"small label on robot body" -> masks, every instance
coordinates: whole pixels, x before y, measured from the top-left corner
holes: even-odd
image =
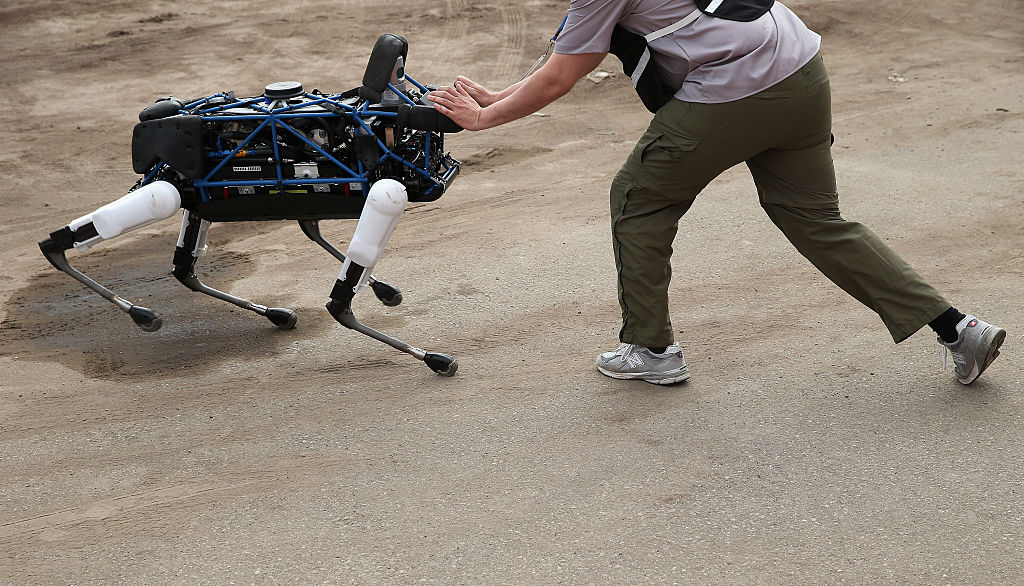
[[[234,172],[262,172],[262,166],[235,166],[232,168]]]

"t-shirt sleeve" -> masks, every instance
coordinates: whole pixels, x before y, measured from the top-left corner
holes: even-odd
[[[612,32],[615,26],[623,17],[629,3],[625,0],[571,0],[567,20],[562,32],[556,42],[555,53],[568,54],[601,53],[609,51]]]

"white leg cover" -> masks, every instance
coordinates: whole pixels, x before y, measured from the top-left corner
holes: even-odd
[[[408,202],[406,187],[394,179],[382,179],[373,184],[369,192],[354,234],[346,254],[347,258],[339,275],[339,280],[345,280],[350,265],[355,264],[364,268],[362,275],[354,289],[357,293],[365,286],[369,279],[371,270],[378,261],[398,222]]]
[[[137,229],[172,216],[180,207],[181,203],[180,195],[174,186],[164,181],[156,181],[131,192],[115,201],[105,205],[93,212],[72,221],[68,226],[74,231],[92,222],[97,235],[88,240],[74,244],[79,248],[90,246],[98,242],[112,238],[131,230]]]

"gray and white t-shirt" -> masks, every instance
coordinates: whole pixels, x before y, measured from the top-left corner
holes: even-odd
[[[770,11],[754,22],[739,22],[703,15],[690,25],[650,43],[652,58],[663,81],[674,88],[683,83],[675,97],[686,102],[717,103],[739,100],[768,88],[794,73],[817,54],[821,37],[809,29],[789,8],[776,1]],[[556,42],[555,52],[565,54],[600,53],[609,51],[612,31],[617,24],[634,33],[645,35],[681,20],[697,8],[692,0],[571,0],[565,28]]]

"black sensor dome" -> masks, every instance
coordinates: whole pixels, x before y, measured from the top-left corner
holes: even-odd
[[[304,91],[301,83],[296,81],[285,81],[272,83],[266,86],[264,95],[266,98],[275,100],[292,98],[302,95]]]

